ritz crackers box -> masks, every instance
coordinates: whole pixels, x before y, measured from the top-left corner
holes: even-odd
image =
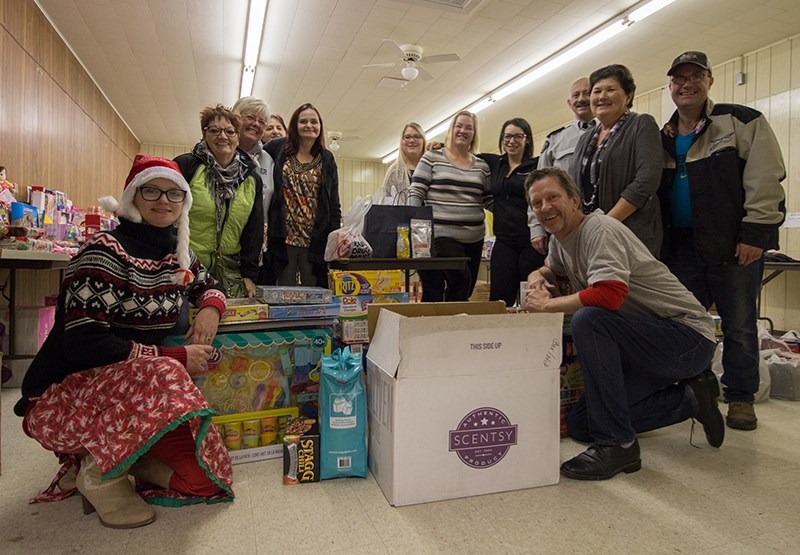
[[[367,354],[369,425],[369,468],[390,504],[398,506],[555,484],[559,478],[559,391],[562,331],[562,314],[505,314],[504,302],[467,303],[374,304],[369,306],[370,347]]]

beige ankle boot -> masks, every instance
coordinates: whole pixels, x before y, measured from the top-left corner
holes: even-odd
[[[83,497],[84,515],[96,510],[100,519],[101,524],[110,528],[132,528],[147,525],[155,520],[155,511],[137,494],[128,478],[128,471],[124,472],[113,478],[102,481],[101,472],[93,457],[87,455],[83,460],[76,479],[76,487]]]
[[[129,468],[129,473],[136,478],[165,489],[169,489],[170,480],[173,474],[173,470],[167,464],[160,460],[145,454],[135,463]]]

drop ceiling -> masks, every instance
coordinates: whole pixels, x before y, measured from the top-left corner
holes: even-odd
[[[430,129],[459,108],[477,100],[532,65],[544,59],[638,3],[633,0],[470,0],[464,12],[450,6],[455,0],[270,0],[253,93],[287,118],[300,103],[313,102],[321,112],[326,130],[341,131],[346,139],[337,155],[345,158],[378,159],[396,147],[402,123],[413,120]],[[248,0],[35,0],[141,143],[192,145],[200,139],[198,113],[204,105],[219,102],[230,105],[238,99]],[[608,63],[623,63],[632,69],[639,92],[663,86],[669,62],[680,52],[692,49],[705,50],[715,65],[800,33],[800,3],[796,0],[679,0],[603,45],[480,113],[482,150],[494,150],[500,124],[509,117],[524,116],[539,134],[572,118],[565,105],[566,92],[574,79]],[[400,61],[397,48],[383,39],[422,46],[425,56],[456,52],[461,61],[425,65],[433,80],[416,79],[397,89],[378,85],[385,77],[400,78],[400,68],[362,68],[366,64]]]

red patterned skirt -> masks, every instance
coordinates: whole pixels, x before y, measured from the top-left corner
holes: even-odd
[[[173,359],[165,357],[142,357],[71,374],[61,383],[51,385],[40,397],[33,399],[23,422],[24,431],[44,447],[60,456],[64,464],[53,485],[35,501],[56,500],[72,493],[53,494],[55,483],[77,459],[73,455],[89,453],[95,460],[105,477],[113,477],[126,470],[165,434],[186,422],[196,444],[195,455],[197,462],[211,480],[220,487],[220,494],[203,498],[190,497],[171,490],[145,491],[141,494],[149,503],[173,506],[201,502],[229,501],[233,499],[231,462],[220,434],[211,423],[212,410],[191,380],[183,365]]]

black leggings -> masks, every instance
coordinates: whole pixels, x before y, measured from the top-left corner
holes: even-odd
[[[540,268],[543,264],[546,256],[535,250],[530,243],[520,245],[506,242],[497,237],[492,250],[490,272],[491,276],[490,295],[490,300],[503,300],[507,306],[512,306],[519,296],[520,281],[527,281],[528,275],[534,270]],[[520,304],[524,304],[523,298]]]
[[[467,301],[472,293],[476,282],[482,255],[483,241],[471,243],[464,243],[448,238],[434,238],[434,252],[437,257],[468,257],[467,269],[458,270],[420,270],[419,275],[423,289],[422,302],[440,302]]]

